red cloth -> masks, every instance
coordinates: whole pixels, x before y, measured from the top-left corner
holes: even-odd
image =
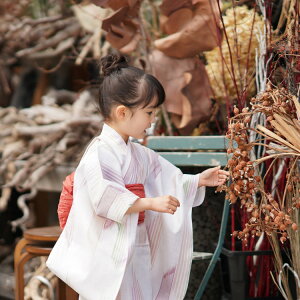
[[[143,184],[129,184],[124,186],[130,191],[136,195],[140,198],[145,198],[145,193]],[[139,213],[138,222],[138,224],[140,224],[144,222],[145,216],[145,211],[143,211]]]
[[[72,205],[73,199],[73,192],[74,176],[74,172],[73,172],[65,178],[65,181],[63,182],[63,186],[59,201],[58,208],[57,210],[60,227],[63,229],[64,228]],[[130,184],[124,186],[130,191],[136,195],[141,198],[145,198],[145,193],[143,184]],[[140,224],[144,222],[145,216],[145,211],[143,211],[139,213],[138,224]]]
[[[74,176],[74,172],[73,172],[65,178],[65,181],[63,182],[63,186],[57,210],[60,227],[63,229],[64,228],[72,205],[73,199],[73,190]]]

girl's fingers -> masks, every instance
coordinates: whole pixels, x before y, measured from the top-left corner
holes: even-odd
[[[180,206],[180,202],[174,197],[172,197],[171,200],[171,204],[172,204],[179,207]]]
[[[223,170],[219,170],[219,174],[225,175],[229,176],[231,174],[227,171]]]
[[[220,170],[221,166],[219,166],[211,168],[211,170],[216,171]]]
[[[173,205],[170,204],[168,207],[170,209],[172,209],[172,211],[176,211],[177,210],[177,206]]]
[[[177,208],[178,207],[170,204],[167,209],[167,212],[171,214],[174,214],[176,212]]]

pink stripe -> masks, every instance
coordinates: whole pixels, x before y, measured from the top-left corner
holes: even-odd
[[[174,277],[173,285],[172,290],[172,297],[175,297],[179,299],[184,297],[184,294],[182,294],[186,289],[188,284],[188,280],[190,272],[191,262],[191,256],[190,257],[186,257],[187,255],[191,255],[192,254],[186,252],[186,249],[190,247],[189,243],[192,243],[192,240],[190,238],[186,224],[185,223],[184,227],[181,246],[178,262],[178,263]],[[184,284],[187,286],[183,287],[183,285]]]
[[[108,228],[115,223],[114,221],[107,219],[104,224],[104,229],[107,229]]]
[[[174,266],[173,268],[163,275],[163,278],[161,284],[156,300],[164,300],[169,299],[170,295],[170,291],[171,289],[175,271],[176,269]]]
[[[111,166],[104,164],[106,163],[101,162],[101,166],[103,178],[118,183],[122,185],[124,185],[124,183],[122,177],[116,172],[111,168]]]
[[[159,246],[159,242],[161,235],[160,229],[162,222],[162,218],[159,216],[157,216],[153,222],[153,226],[150,227],[152,227],[151,234],[149,234],[149,240],[151,251],[151,261],[152,265],[154,264],[156,257],[157,251]]]
[[[136,277],[134,271],[133,273],[133,300],[142,300],[142,294],[140,286],[138,281]]]
[[[99,199],[99,203],[97,209],[97,211],[101,211],[101,215],[103,216],[107,216],[107,214],[111,206],[111,205],[115,200],[118,195],[118,191],[113,188],[114,187],[109,186],[108,185],[102,195],[101,199]]]

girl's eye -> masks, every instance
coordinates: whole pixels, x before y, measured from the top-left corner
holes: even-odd
[[[148,115],[151,116],[153,112],[147,112]]]

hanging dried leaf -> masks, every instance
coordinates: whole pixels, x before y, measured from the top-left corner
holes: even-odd
[[[164,14],[168,16],[168,18],[163,25],[163,30],[170,35],[164,38],[159,39],[154,42],[155,47],[167,55],[172,57],[181,58],[192,57],[202,51],[208,51],[217,46],[220,40],[219,11],[217,4],[207,0],[201,0],[193,3],[196,3],[192,6],[186,1],[177,1],[173,8],[170,4],[174,2],[169,1],[164,1],[161,8]],[[178,26],[174,27],[175,23]]]
[[[193,5],[191,1],[189,0],[164,0],[160,6],[160,10],[163,15],[168,16],[169,16],[176,11],[183,8],[187,8],[192,9]]]
[[[112,10],[117,10],[125,6],[134,7],[138,0],[92,0],[91,2],[96,5],[98,6],[107,8],[108,7],[114,9]]]
[[[111,10],[98,7],[92,4],[88,4],[90,5],[76,5],[72,6],[72,9],[76,16],[82,27],[89,32],[95,33],[94,32],[96,27],[101,27],[103,19],[108,17],[108,15],[112,13]]]
[[[107,30],[106,40],[115,48],[124,53],[129,53],[135,50],[141,35],[137,32],[139,27],[138,18],[137,20],[139,8],[140,3],[138,3],[132,8],[128,7],[130,6],[123,7],[110,17],[104,20],[102,24],[102,29]]]
[[[168,112],[172,113],[172,120],[176,127],[180,130],[182,134],[189,134],[199,122],[209,116],[211,103],[209,98],[210,88],[205,69],[201,62],[195,58],[175,59],[167,56],[155,49],[150,56],[150,61],[155,75],[162,83],[166,92],[166,100],[165,104]]]
[[[186,125],[183,121],[181,125],[182,127],[181,133],[186,135],[191,133],[194,128],[201,122],[207,119],[211,114],[211,106],[212,104],[210,99],[211,95],[211,89],[207,74],[204,65],[200,60],[196,60],[194,69],[189,72],[191,79],[186,87],[184,87],[182,91],[189,101],[187,109],[183,109],[183,115],[189,113],[190,119],[186,121]]]
[[[168,34],[173,34],[179,31],[181,31],[192,18],[193,16],[193,12],[191,9],[187,8],[182,8],[178,10],[171,14],[169,18],[161,19],[161,26],[163,31]]]

